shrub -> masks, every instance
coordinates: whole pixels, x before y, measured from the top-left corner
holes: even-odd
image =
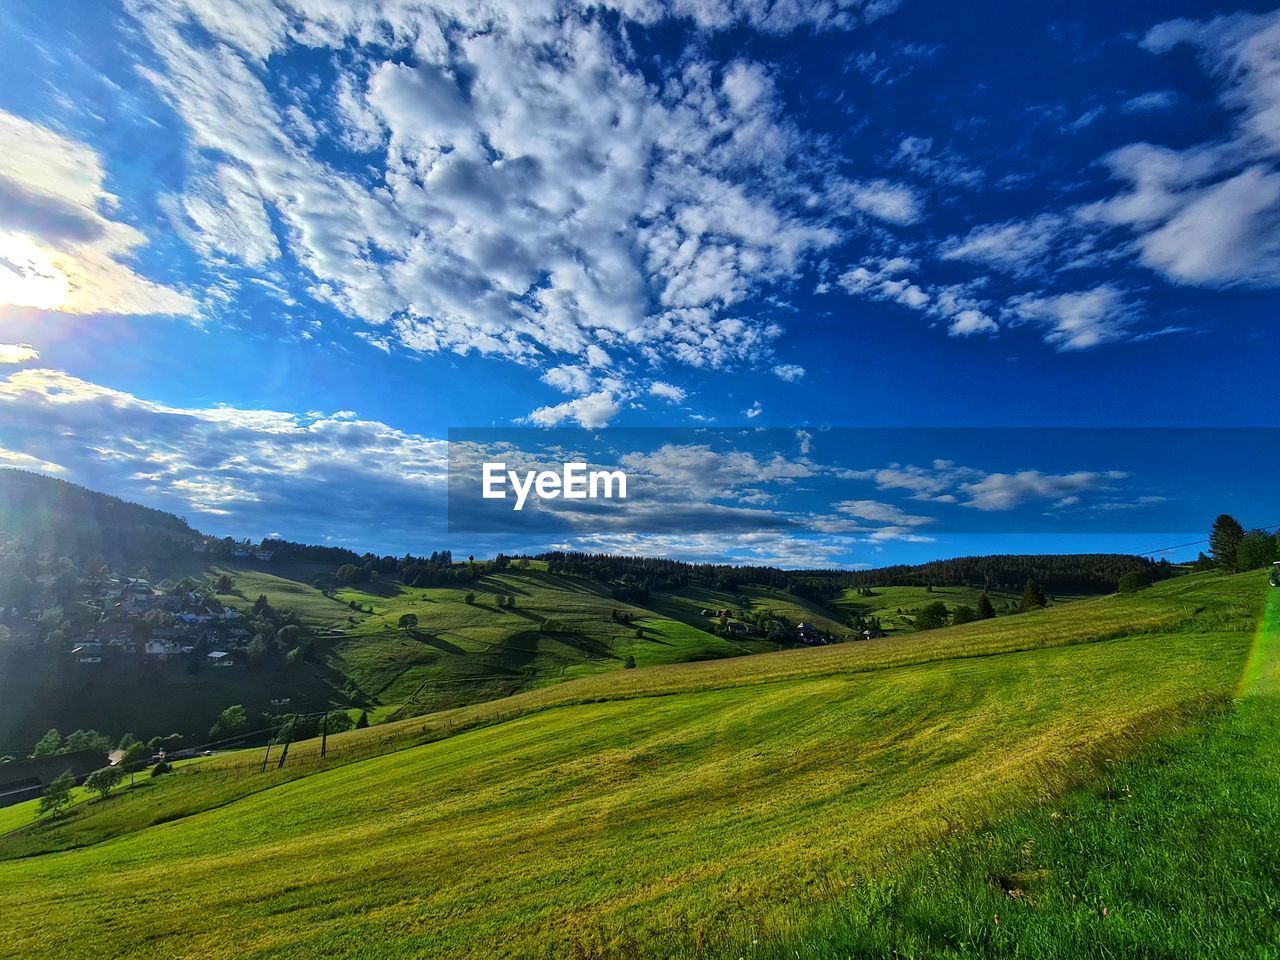
[[[1123,575],[1117,582],[1117,591],[1121,593],[1135,593],[1143,589],[1147,586],[1146,580],[1140,572],[1136,571],[1132,571]]]
[[[105,800],[113,788],[119,784],[123,778],[124,771],[117,766],[109,766],[98,770],[88,776],[84,784],[86,788],[99,794],[100,799]]]

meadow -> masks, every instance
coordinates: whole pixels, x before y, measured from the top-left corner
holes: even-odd
[[[965,586],[937,586],[930,589],[921,586],[891,585],[872,587],[870,596],[858,594],[855,590],[848,590],[835,601],[835,607],[846,617],[852,614],[879,619],[883,631],[890,634],[915,631],[914,616],[925,605],[937,602],[943,603],[951,615],[957,608],[965,605],[975,611],[981,596],[985,591],[998,614],[1012,613],[1019,609],[1021,595],[995,589],[987,591],[977,587]],[[1078,595],[1054,594],[1048,598],[1051,607],[1086,598]]]
[[[1151,844],[1146,818],[1170,811],[1169,830],[1193,829],[1199,802],[1222,794],[1233,745],[1246,756],[1268,721],[1254,708],[1275,668],[1275,627],[1259,629],[1266,578],[1197,575],[1142,591],[921,634],[755,656],[607,672],[331,738],[332,756],[321,762],[314,743],[296,744],[284,769],[259,773],[256,754],[219,757],[103,803],[83,803],[64,820],[1,838],[0,871],[0,901],[12,956],[490,957],[521,956],[856,956],[1012,955],[1017,948],[985,914],[992,901],[1043,957],[1054,943],[1104,944],[1063,898],[1097,890],[1069,880],[1071,869],[1092,870],[1100,891],[1128,853],[1151,905],[1176,894],[1159,880],[1163,861],[1183,857],[1182,876],[1191,879],[1194,857]],[[1259,819],[1251,816],[1201,853],[1224,875],[1238,861],[1242,888],[1256,892]],[[1181,763],[1204,791],[1161,805],[1161,755]],[[1119,770],[1135,796],[1133,824],[1107,820]],[[1259,774],[1241,803],[1274,812],[1276,779]],[[1125,928],[1132,939],[1145,930],[1135,910]],[[1029,855],[1019,843],[1029,829],[1039,830]],[[936,907],[929,891],[937,881],[946,896]],[[1148,757],[1152,741],[1171,753]]]

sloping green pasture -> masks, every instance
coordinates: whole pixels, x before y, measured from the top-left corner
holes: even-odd
[[[1255,639],[1264,580],[1190,576],[1141,592],[918,635],[744,658],[609,672],[476,705],[330,738],[336,755],[322,766],[313,743],[295,745],[286,769],[259,775],[255,756],[243,754],[208,762],[29,834],[0,842],[0,857],[74,844],[87,846],[0,863],[0,907],[13,956],[367,957],[616,956],[737,956],[787,940],[872,877],[893,877],[913,855],[1054,796],[1144,739],[1168,731],[1236,693]]]

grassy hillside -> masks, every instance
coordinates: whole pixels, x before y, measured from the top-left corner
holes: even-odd
[[[1280,848],[1280,591],[1273,591],[1231,705],[1145,747],[1134,757],[1108,764],[1094,781],[1030,810],[999,819],[984,830],[958,835],[917,855],[891,877],[868,880],[754,955],[765,960],[834,960],[851,956],[945,956],[1075,958],[1148,957],[1208,958],[1273,956],[1280,941],[1280,904],[1274,851]]]
[[[29,855],[72,843],[89,846],[0,864],[0,907],[9,922],[8,949],[21,956],[153,955],[226,956],[491,956],[494,941],[515,956],[736,956],[796,941],[809,945],[834,929],[831,912],[871,878],[901,877],[914,856],[952,835],[1029,809],[1150,735],[1162,733],[1236,693],[1256,640],[1265,579],[1188,577],[1132,596],[1117,596],[911,637],[589,676],[513,697],[335,737],[336,756],[321,764],[312,744],[296,745],[284,770],[258,774],[256,754],[212,760],[102,804],[85,804],[64,823],[0,839],[0,856]]]
[[[237,595],[221,599],[243,605],[264,594],[275,607],[295,609],[318,631],[339,630],[344,634],[325,645],[325,666],[358,692],[361,702],[384,706],[391,715],[405,715],[501,697],[552,682],[624,668],[628,656],[641,666],[730,657],[774,647],[760,642],[730,642],[707,632],[712,623],[704,618],[671,619],[669,596],[638,605],[612,598],[609,585],[535,569],[494,572],[459,587],[414,588],[392,580],[353,587],[336,586],[330,598],[307,582],[323,571],[310,568],[265,571],[219,567],[234,577]],[[419,618],[415,628],[402,629],[397,624],[405,613]],[[543,630],[544,621],[554,621],[554,629]],[[514,596],[514,607],[501,601]]]
[[[172,563],[191,557],[191,547],[201,536],[181,518],[56,479],[24,471],[0,468],[0,541],[12,538],[37,553],[82,555],[115,563],[136,564],[161,559]]]
[[[394,580],[324,593],[312,584],[316,579],[333,587],[332,565],[300,562],[265,565],[251,561],[221,561],[203,572],[211,576],[230,575],[234,592],[217,596],[220,602],[247,612],[261,595],[277,610],[295,610],[308,630],[317,634],[317,661],[286,666],[281,654],[251,667],[190,672],[185,660],[160,662],[137,655],[109,657],[103,664],[77,665],[66,651],[0,643],[0,752],[24,753],[48,729],[99,728],[117,737],[128,731],[147,736],[180,732],[199,742],[226,705],[242,703],[255,720],[278,698],[291,697],[297,708],[353,705],[369,709],[373,717],[403,716],[496,698],[561,680],[624,668],[629,656],[640,666],[737,656],[776,647],[758,640],[725,640],[708,633],[712,623],[661,594],[642,607],[612,599],[608,585],[536,569],[494,573],[460,588],[408,588]],[[403,631],[397,624],[405,612],[419,617],[419,627]],[[498,605],[498,596],[517,598],[514,609]],[[553,634],[540,630],[547,618],[558,624]],[[467,592],[475,593],[475,603],[465,603]],[[614,611],[628,618],[615,623]]]

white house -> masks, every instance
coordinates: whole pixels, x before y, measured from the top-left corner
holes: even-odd
[[[235,665],[231,653],[216,650],[209,652],[206,658],[210,666],[221,667],[229,667]]]
[[[153,639],[146,642],[144,649],[145,655],[166,658],[179,655],[181,652],[181,647],[176,641],[168,640]]]

